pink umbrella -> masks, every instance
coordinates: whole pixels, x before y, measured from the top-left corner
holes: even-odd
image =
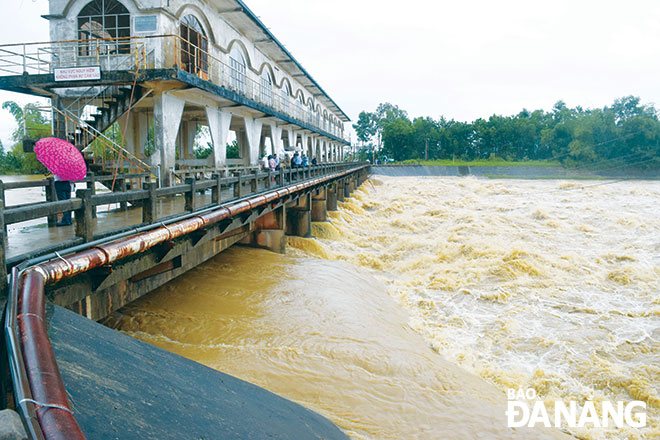
[[[61,179],[64,180],[76,181],[81,180],[86,176],[87,168],[83,157],[80,151],[72,144],[62,139],[50,137],[41,139],[36,142],[34,149],[37,159],[50,171]]]

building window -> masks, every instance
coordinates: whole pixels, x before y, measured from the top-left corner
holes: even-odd
[[[240,49],[235,44],[230,53],[230,84],[233,89],[243,94],[246,94],[246,61]]]
[[[208,40],[202,27],[197,18],[191,15],[187,15],[180,21],[181,51],[181,68],[204,79],[208,79],[209,62],[208,49]]]
[[[94,0],[83,7],[77,18],[78,24],[78,40],[84,40],[79,43],[79,55],[88,56],[130,53],[130,43],[128,39],[131,35],[130,23],[131,19],[129,11],[118,0]]]
[[[260,99],[262,103],[270,107],[274,106],[273,105],[272,98],[272,81],[270,73],[266,70],[264,70],[261,76],[260,81]]]

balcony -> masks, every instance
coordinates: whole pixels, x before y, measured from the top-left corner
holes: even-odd
[[[250,71],[245,72],[232,67],[223,60],[226,56],[213,48],[204,50],[176,35],[156,36],[101,40],[81,40],[0,45],[0,77],[55,74],[62,69],[86,67],[95,68],[99,72],[137,72],[146,70],[171,69],[186,72],[236,94],[271,111],[274,116],[285,115],[303,129],[309,128],[322,134],[327,134],[348,143],[343,131],[343,124],[334,124],[278,89],[264,82]]]

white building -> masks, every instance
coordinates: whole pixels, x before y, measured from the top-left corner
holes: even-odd
[[[166,184],[170,184],[170,171],[180,168],[200,166],[220,168],[230,165],[256,165],[263,154],[297,150],[320,162],[343,160],[344,124],[349,118],[241,0],[51,0],[49,13],[51,44],[4,48],[20,57],[23,52],[23,71],[10,76],[0,65],[0,88],[53,97],[55,134],[73,139],[82,149],[97,137],[96,130],[103,131],[117,120],[125,137],[124,148],[138,160],[153,166],[160,165]],[[195,159],[192,145],[200,125],[209,127],[213,153],[206,159]],[[226,145],[236,140],[239,157],[228,158]]]

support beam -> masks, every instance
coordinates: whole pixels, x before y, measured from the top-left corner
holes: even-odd
[[[311,221],[321,222],[327,220],[327,195],[326,188],[320,189],[318,194],[314,194],[312,197]]]
[[[338,211],[337,202],[337,184],[334,183],[326,187],[326,209],[329,211]]]
[[[301,197],[293,206],[287,206],[286,215],[286,235],[305,237],[311,237],[311,192],[306,195]]]
[[[344,202],[345,200],[345,185],[343,181],[340,181],[336,183],[336,197],[339,202]]]
[[[270,122],[271,137],[271,141],[273,149],[273,153],[279,154],[283,151],[284,147],[283,148],[282,131],[283,131],[282,127],[278,127],[275,122]]]
[[[154,97],[154,115],[155,127],[154,131],[156,147],[160,150],[161,162],[160,160],[163,177],[162,186],[172,186],[172,180],[171,170],[175,168],[176,146],[176,140],[180,125],[185,103],[185,101],[165,92],[161,93],[157,93]]]
[[[251,231],[249,235],[243,239],[240,243],[249,246],[269,250],[276,253],[284,254],[286,247],[285,231],[286,221],[286,209],[283,205],[281,208],[270,212],[259,218],[251,224]]]
[[[122,133],[126,133],[124,140],[124,146],[129,152],[135,155],[138,150],[139,152],[139,131],[135,128],[139,125],[138,118],[138,114],[132,112],[122,115],[117,121]]]
[[[226,166],[226,146],[231,124],[232,114],[221,109],[206,107],[206,112],[213,145],[214,161],[214,168],[220,168]]]
[[[296,136],[294,131],[293,128],[287,128],[286,131],[288,140],[289,148],[291,149],[295,149],[296,145]]]
[[[243,117],[245,128],[248,147],[247,149],[249,158],[249,165],[254,166],[258,165],[259,161],[259,149],[261,137],[261,133],[263,125],[262,121],[257,120],[247,117]]]

